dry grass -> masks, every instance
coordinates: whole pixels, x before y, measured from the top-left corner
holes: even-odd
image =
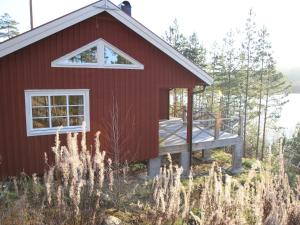
[[[24,175],[3,184],[0,188],[0,224],[97,224],[101,224],[104,218],[109,214],[116,215],[129,224],[163,224],[236,225],[300,225],[300,178],[294,190],[290,186],[285,172],[282,154],[275,158],[269,157],[264,166],[256,162],[245,176],[243,182],[222,172],[220,168],[213,164],[207,176],[203,177],[201,182],[194,182],[192,172],[188,179],[183,181],[181,177],[182,169],[173,163],[171,157],[168,158],[168,164],[162,168],[160,174],[152,181],[139,182],[128,176],[128,168],[126,164],[115,163],[105,157],[105,152],[101,151],[98,132],[95,137],[94,149],[88,149],[84,131],[79,142],[77,134],[69,134],[67,138],[67,146],[61,146],[58,134],[55,140],[55,145],[52,149],[55,156],[55,163],[49,166],[42,179],[36,176],[28,177]]]

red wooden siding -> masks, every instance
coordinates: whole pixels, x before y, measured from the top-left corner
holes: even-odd
[[[163,88],[165,89],[159,89],[159,119],[169,119],[169,89]]]
[[[114,97],[118,105],[122,140],[120,152],[123,159],[134,160],[145,160],[158,155],[159,89],[173,87],[191,87],[202,82],[179,64],[108,14],[102,13],[17,51],[0,59],[0,153],[2,160],[0,167],[0,176],[15,175],[23,171],[29,174],[36,172],[41,173],[44,167],[44,152],[51,156],[51,147],[54,143],[54,135],[27,137],[26,130],[24,90],[29,89],[90,89],[90,114],[91,130],[88,134],[88,143],[92,144],[95,132],[101,130],[102,149],[111,152],[111,136],[108,128],[110,123],[112,106]],[[101,37],[139,61],[145,66],[145,70],[66,68],[51,68],[51,61],[59,57]]]

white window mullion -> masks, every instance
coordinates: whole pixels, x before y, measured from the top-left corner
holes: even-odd
[[[33,121],[32,117],[33,119],[32,112],[32,107],[31,107],[30,108],[30,112],[29,113],[31,122],[30,125],[30,129],[33,129]],[[30,106],[33,106],[32,105],[32,95],[29,95],[29,102]]]
[[[51,97],[52,96],[48,95],[48,109],[49,123],[49,127],[52,128],[52,122],[51,107],[51,103],[52,105],[51,101]]]
[[[98,42],[97,45],[97,52],[98,56],[97,54],[98,60],[98,64],[101,66],[105,65],[104,64],[104,46],[102,42]]]
[[[66,98],[67,112],[67,126],[69,127],[70,126],[69,123],[70,125],[69,120],[69,95],[66,95],[67,100]]]
[[[83,104],[84,110],[83,115],[84,113],[84,120],[86,124],[86,129],[89,130],[90,128],[90,112],[89,107],[90,109],[89,102],[89,94],[87,91],[84,95],[84,99],[83,97],[84,101]]]

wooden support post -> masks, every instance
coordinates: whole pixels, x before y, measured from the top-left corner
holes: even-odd
[[[217,117],[215,120],[214,133],[214,137],[216,141],[219,137],[220,129],[219,120]]]
[[[182,118],[183,122],[187,122],[187,114],[186,116],[187,111],[185,106],[183,106],[182,109]]]
[[[216,141],[219,137],[219,136],[221,125],[222,120],[221,117],[221,111],[219,111],[216,115],[215,119],[215,123],[214,130],[215,128],[214,133],[214,137]]]
[[[232,151],[232,164],[231,171],[229,171],[233,174],[237,174],[241,173],[243,169],[242,166],[243,148],[243,141],[241,138],[235,145]]]
[[[158,156],[158,157],[150,159],[148,162],[148,176],[149,178],[153,178],[159,175],[160,171],[161,163],[161,156]]]
[[[241,115],[240,114],[239,121],[239,127],[238,134],[243,140],[244,136],[243,138],[244,132],[244,117]]]
[[[188,88],[188,99],[187,116],[187,137],[188,147],[188,151],[190,155],[189,156],[189,168],[191,167],[192,163],[192,144],[193,134],[192,136],[193,128],[193,88]]]

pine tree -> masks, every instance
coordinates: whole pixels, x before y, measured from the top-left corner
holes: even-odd
[[[196,33],[194,33],[190,36],[189,37],[184,50],[183,53],[184,56],[189,59],[194,63],[202,68],[204,68],[207,66],[206,61],[206,49],[200,44]]]
[[[245,62],[243,70],[245,71],[245,76],[244,87],[245,91],[244,98],[244,135],[243,133],[244,139],[243,147],[244,149],[244,157],[246,152],[247,146],[247,132],[248,114],[248,108],[250,105],[250,90],[252,82],[251,78],[252,78],[256,69],[255,51],[256,41],[256,24],[254,20],[255,15],[254,14],[252,10],[250,10],[248,19],[247,20],[245,28],[245,38],[242,44],[243,55],[243,59]]]
[[[216,97],[217,93],[215,92],[221,91],[220,89],[222,85],[222,72],[221,74],[222,64],[221,52],[220,48],[217,43],[214,43],[214,45],[210,53],[211,58],[208,66],[207,69],[210,75],[214,79],[214,83],[210,86],[206,88],[205,94],[205,98],[208,103],[207,106],[207,110],[210,112],[214,112],[217,104]]]
[[[263,92],[265,87],[264,85],[264,81],[266,74],[266,62],[268,57],[271,57],[270,48],[271,50],[271,45],[269,41],[268,42],[269,33],[268,33],[266,28],[264,27],[259,31],[258,32],[258,37],[257,50],[256,48],[257,54],[257,60],[259,64],[259,68],[258,73],[259,77],[259,84],[257,88],[258,93],[258,102],[259,100],[258,107],[258,115],[257,128],[256,149],[256,159],[260,158],[259,157],[259,149],[261,126],[262,108]]]
[[[224,105],[224,113],[226,117],[232,116],[239,111],[237,107],[237,103],[241,92],[241,86],[239,86],[240,81],[238,76],[240,56],[240,53],[236,47],[235,33],[231,29],[223,40],[223,44],[221,56],[221,67],[222,67],[220,76],[222,81],[221,88],[223,93],[225,97]]]
[[[280,113],[283,105],[287,103],[286,98],[290,92],[291,86],[284,75],[276,70],[276,65],[273,58],[270,56],[266,62],[267,71],[266,69],[266,81],[264,82],[265,90],[264,98],[265,98],[264,108],[262,142],[260,159],[262,160],[264,159],[265,151],[266,140],[267,128],[279,118],[280,118]]]
[[[179,27],[177,20],[178,19],[175,19],[172,25],[171,24],[163,37],[163,39],[167,42],[175,49],[182,54],[186,51],[188,43],[188,41],[186,37],[180,32]],[[171,93],[173,97],[173,116],[176,117],[180,114],[180,109],[183,104],[183,102],[178,102],[178,95],[179,93],[183,94],[182,90],[177,90],[179,89],[174,88]]]
[[[18,35],[19,33],[17,26],[18,24],[15,20],[11,18],[11,17],[8,13],[4,13],[0,18],[0,39],[8,39]]]
[[[182,54],[184,53],[187,47],[188,42],[186,37],[180,32],[179,27],[177,20],[176,18],[173,23],[168,29],[165,33],[165,36],[163,36],[163,39],[167,42],[174,48]]]

